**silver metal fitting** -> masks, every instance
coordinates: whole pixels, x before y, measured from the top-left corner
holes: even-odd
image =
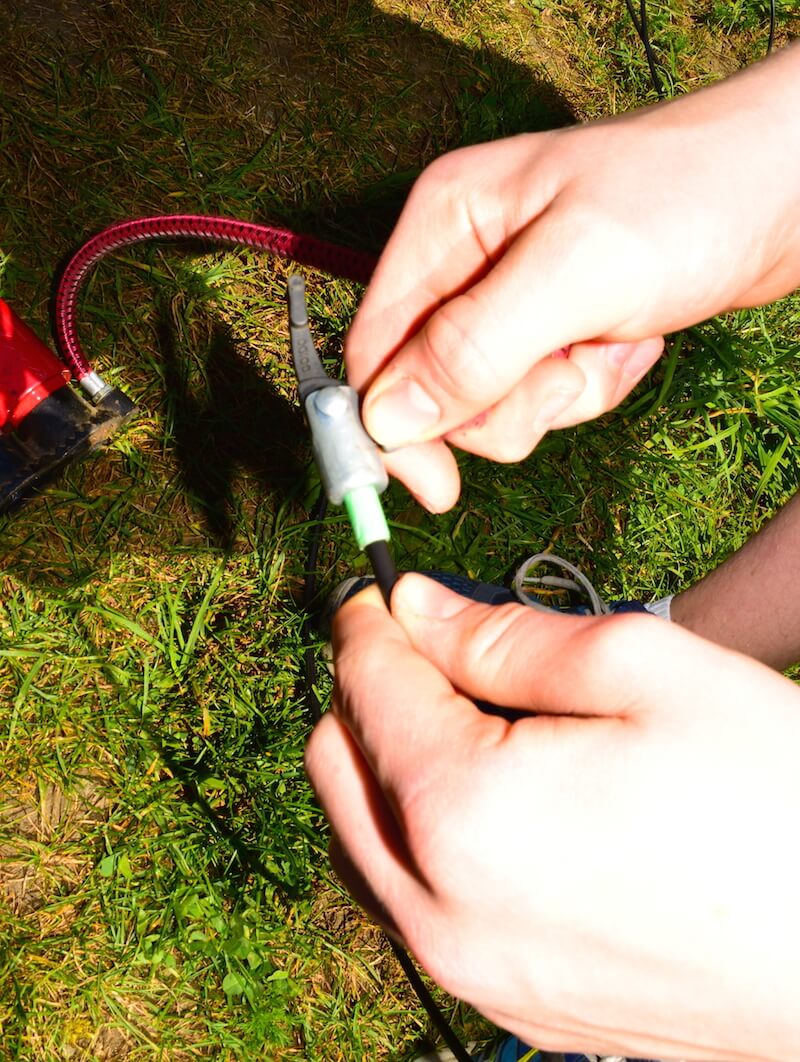
[[[345,496],[356,488],[371,486],[382,492],[388,485],[388,476],[376,445],[366,432],[360,418],[357,391],[347,386],[326,386],[313,392],[305,399],[305,407],[311,431],[314,454],[328,498],[334,504],[341,505]]]
[[[93,403],[97,404],[102,398],[112,390],[112,387],[108,384],[95,372],[91,371],[83,376],[79,381],[80,386],[83,388]]]

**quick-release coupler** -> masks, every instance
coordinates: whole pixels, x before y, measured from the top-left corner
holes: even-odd
[[[329,502],[346,507],[359,548],[364,550],[374,542],[389,540],[390,534],[379,496],[388,484],[388,477],[377,446],[364,429],[360,416],[357,392],[343,382],[328,376],[316,351],[309,328],[303,277],[295,275],[288,279],[288,293],[291,345],[300,398],[303,403],[311,432],[314,455]]]

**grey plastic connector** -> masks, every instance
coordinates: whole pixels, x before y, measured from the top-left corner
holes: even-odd
[[[305,407],[311,431],[314,454],[328,498],[334,504],[341,505],[346,495],[358,488],[370,486],[381,492],[388,486],[388,476],[376,445],[363,428],[360,417],[357,392],[346,385],[332,385],[312,392],[305,400]]]

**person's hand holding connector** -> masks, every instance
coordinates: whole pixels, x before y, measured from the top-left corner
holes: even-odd
[[[412,951],[440,986],[474,1005],[497,1024],[541,1048],[654,1058],[788,1062],[800,1049],[800,918],[797,913],[796,821],[800,813],[800,693],[792,683],[757,662],[648,616],[583,617],[540,613],[520,605],[490,606],[468,601],[420,575],[404,575],[393,592],[391,617],[373,587],[342,606],[334,624],[335,700],[310,739],[306,767],[332,826],[334,864],[355,897]],[[520,711],[514,723],[479,711],[474,700],[491,700]]]
[[[364,395],[363,418],[369,433],[386,448],[413,446],[390,455],[387,465],[429,509],[443,510],[455,503],[459,488],[457,468],[446,443],[496,460],[513,462],[529,454],[545,431],[587,420],[615,407],[659,357],[662,335],[728,309],[767,302],[800,283],[800,119],[796,105],[800,80],[800,44],[730,79],[674,102],[582,127],[522,136],[456,151],[432,163],[415,185],[346,341],[347,378]],[[570,345],[569,358],[553,359],[548,354]]]

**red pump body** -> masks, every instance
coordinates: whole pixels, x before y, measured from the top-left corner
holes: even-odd
[[[0,433],[4,434],[16,429],[23,419],[42,401],[67,383],[71,377],[70,371],[42,342],[29,327],[25,325],[6,302],[0,299]]]
[[[68,383],[72,373],[20,319],[4,301],[0,300],[0,514],[10,511],[34,493],[71,461],[102,446],[119,426],[135,413],[135,406],[117,388],[109,388],[92,404]]]

